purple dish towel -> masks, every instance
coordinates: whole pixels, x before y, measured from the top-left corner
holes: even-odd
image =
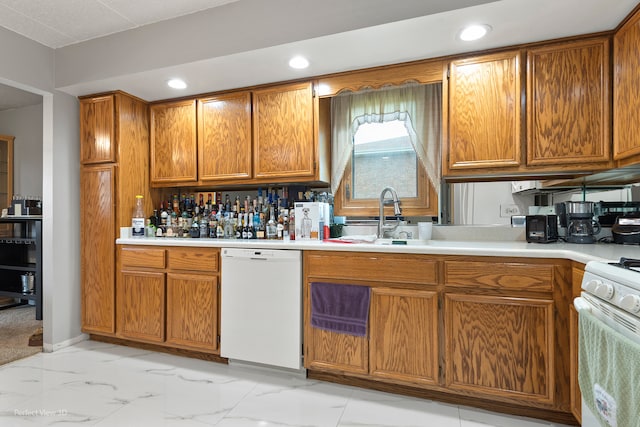
[[[369,311],[370,287],[364,286],[313,282],[311,286],[311,326],[333,332],[363,337],[367,336],[367,327]]]

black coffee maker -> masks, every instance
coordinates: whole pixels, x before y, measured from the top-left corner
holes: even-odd
[[[561,227],[566,227],[565,238],[567,242],[585,244],[595,243],[596,240],[595,235],[599,233],[601,228],[599,222],[594,219],[594,202],[584,201],[578,202],[570,201],[568,202],[556,204],[556,212],[560,220]]]

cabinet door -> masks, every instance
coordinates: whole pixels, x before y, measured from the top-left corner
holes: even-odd
[[[520,51],[511,51],[506,53],[495,54],[455,61],[450,64],[449,90],[448,137],[445,147],[444,173],[448,174],[457,170],[492,168],[517,168],[521,163],[521,124],[522,120],[521,93]]]
[[[117,290],[117,334],[121,337],[156,343],[164,341],[165,335],[165,272],[123,270],[120,275]]]
[[[80,205],[84,207],[90,207],[90,214],[80,215],[81,265],[81,292],[82,314],[82,330],[88,333],[95,332],[113,334],[115,330],[115,216],[114,208],[115,165],[105,166],[86,166],[81,169],[81,184]]]
[[[610,159],[610,100],[609,41],[607,37],[590,40],[559,44],[530,50],[527,56],[527,165],[551,165],[564,168],[575,168],[577,164],[600,162],[604,168]]]
[[[634,156],[640,155],[640,144],[638,144],[638,134],[640,134],[640,99],[638,95],[640,91],[640,57],[637,52],[640,45],[640,12],[636,12],[632,18],[614,35],[613,62],[613,135],[614,159],[624,159]]]
[[[151,142],[150,151],[151,158],[150,167],[152,184],[159,186],[193,182],[197,182],[197,157],[196,104],[195,100],[182,101],[152,105],[150,109],[150,138]]]
[[[254,176],[258,179],[280,179],[288,182],[301,178],[313,179],[316,175],[316,161],[317,143],[315,135],[314,110],[315,103],[311,83],[299,83],[255,91],[253,100],[254,110],[253,115],[254,137]]]
[[[369,372],[368,359],[369,348],[367,338],[332,332],[311,327],[309,322],[308,330],[306,334],[307,340],[305,344],[306,352],[304,360],[305,368],[322,370],[341,371],[349,373],[366,374]]]
[[[116,162],[116,152],[114,126],[114,99],[112,95],[80,100],[80,131],[81,163],[86,164],[112,162]]]
[[[368,374],[369,370],[369,351],[368,338],[333,332],[320,329],[311,326],[311,300],[310,283],[306,283],[306,288],[304,306],[304,351],[304,366],[308,369],[326,370],[360,374]]]
[[[438,384],[438,308],[436,292],[407,289],[372,288],[370,323],[370,372],[373,376],[391,380],[422,384]]]
[[[487,398],[519,402],[528,405],[539,403],[553,403],[555,387],[554,376],[554,347],[553,300],[547,300],[461,294],[445,294],[445,309],[444,313],[445,337],[446,386],[453,390]]]
[[[239,181],[251,178],[252,145],[251,124],[251,92],[241,92],[207,98],[198,100],[198,174],[200,181]]]
[[[218,305],[219,297],[217,276],[197,274],[187,274],[167,273],[167,335],[166,342],[177,346],[202,350],[215,353],[219,353],[218,340]]]

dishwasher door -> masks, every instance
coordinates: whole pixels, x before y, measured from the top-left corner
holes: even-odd
[[[222,248],[221,255],[221,357],[299,370],[302,366],[302,295],[301,250],[292,250]]]

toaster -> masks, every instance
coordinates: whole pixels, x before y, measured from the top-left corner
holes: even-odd
[[[557,215],[527,215],[525,219],[526,235],[526,241],[530,243],[545,243],[556,242],[558,239],[558,232]]]
[[[628,214],[617,217],[615,223],[611,228],[612,237],[614,242],[620,244],[640,244],[640,213],[636,212]]]

